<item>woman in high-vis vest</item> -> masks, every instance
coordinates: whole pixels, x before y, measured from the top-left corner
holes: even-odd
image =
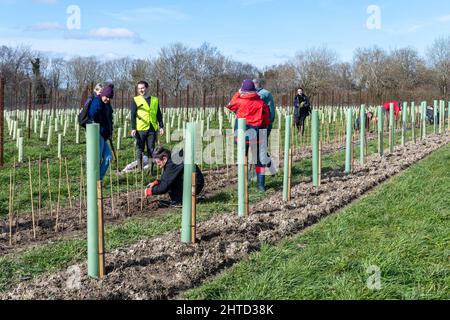
[[[146,81],[140,81],[137,85],[138,96],[135,96],[131,104],[131,134],[136,140],[136,153],[138,164],[138,168],[142,168],[142,158],[146,145],[147,147],[147,155],[150,161],[154,150],[157,139],[157,131],[160,135],[164,135],[164,126],[162,114],[159,104],[158,98],[153,96],[147,96],[149,85]],[[152,161],[151,171],[153,172],[153,163]]]

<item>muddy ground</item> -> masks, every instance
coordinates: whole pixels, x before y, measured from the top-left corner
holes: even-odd
[[[180,232],[172,232],[160,237],[141,241],[129,247],[107,253],[106,260],[107,276],[101,281],[86,277],[87,267],[85,263],[72,266],[67,270],[80,269],[81,282],[73,281],[73,274],[65,270],[21,283],[17,288],[0,295],[0,299],[176,299],[186,290],[192,288],[213,277],[260,248],[263,243],[273,244],[296,234],[325,216],[335,212],[386,180],[450,142],[450,133],[440,136],[430,136],[425,140],[416,144],[408,144],[405,148],[397,147],[394,152],[381,158],[377,155],[369,156],[365,167],[356,167],[352,176],[346,176],[339,172],[331,172],[324,175],[321,187],[316,191],[310,183],[302,183],[292,188],[293,201],[287,203],[283,203],[279,192],[251,207],[251,216],[247,219],[239,219],[235,212],[216,216],[198,225],[198,243],[190,245],[180,244]]]
[[[58,228],[55,232],[56,218],[56,210],[54,206],[51,214],[48,209],[41,210],[40,214],[35,213],[36,225],[35,223],[36,237],[34,237],[31,213],[18,216],[14,216],[12,223],[12,235],[10,244],[9,219],[0,220],[0,255],[16,252],[51,241],[70,238],[85,237],[86,223],[86,210],[83,204],[80,211],[79,199],[73,199],[74,208],[60,208],[58,216]],[[168,197],[154,197],[150,199],[143,199],[143,204],[141,210],[141,191],[130,191],[129,196],[125,193],[114,194],[114,210],[113,212],[110,198],[104,198],[104,212],[106,224],[119,224],[130,217],[152,217],[164,214],[168,209],[159,209],[157,201]],[[237,180],[236,166],[229,166],[229,168],[222,168],[215,170],[205,171],[205,187],[203,195],[207,201],[221,192],[225,188],[236,184]],[[293,156],[293,162],[311,158],[311,146],[297,148]],[[324,155],[334,153],[343,148],[341,143],[333,142],[324,145],[322,151]],[[367,139],[372,140],[376,136],[370,135]]]

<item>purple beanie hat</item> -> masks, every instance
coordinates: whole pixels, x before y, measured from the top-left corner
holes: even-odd
[[[256,89],[253,81],[246,79],[248,80],[244,80],[242,84],[241,91],[250,92],[256,91]]]
[[[114,98],[114,86],[115,85],[111,84],[102,89],[100,96],[102,97],[104,96],[109,98],[112,99]]]

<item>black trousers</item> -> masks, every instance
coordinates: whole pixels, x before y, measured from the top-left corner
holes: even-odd
[[[149,159],[150,162],[154,151],[156,142],[157,142],[157,133],[153,131],[147,130],[149,131],[137,131],[135,136],[136,140],[136,153],[138,164],[138,168],[142,168],[142,160],[145,149],[146,148],[147,148],[146,153]]]
[[[297,128],[300,132],[301,129],[301,133],[302,137],[304,135],[305,127],[305,121],[306,117],[301,116],[299,117],[295,117],[295,124]]]

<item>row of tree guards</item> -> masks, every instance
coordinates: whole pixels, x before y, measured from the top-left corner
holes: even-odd
[[[101,181],[99,181],[99,152],[98,148],[99,134],[99,126],[95,124],[87,125],[86,138],[87,189],[88,231],[88,272],[91,277],[101,278],[105,275],[104,264],[104,245],[102,191]],[[182,243],[195,243],[196,239],[196,173],[195,155],[196,145],[196,133],[198,129],[198,122],[189,122],[185,124],[184,143],[184,175],[181,238]],[[248,159],[246,153],[246,119],[237,119],[237,126],[238,204],[238,216],[242,218],[249,216],[248,175]],[[311,116],[312,176],[312,185],[317,188],[321,186],[322,151],[322,136],[320,128],[320,109],[313,109]],[[283,201],[291,201],[292,174],[293,116],[286,113],[285,120],[285,127],[283,179]],[[354,140],[354,108],[348,108],[346,112],[346,140],[345,174],[351,174],[353,168]],[[402,147],[406,142],[406,131],[408,114],[411,121],[412,141],[416,142],[416,133],[415,104],[404,103],[402,111],[401,142]],[[366,106],[362,105],[359,110],[360,124],[360,164],[365,165],[367,155]],[[384,153],[384,129],[385,109],[380,106],[376,108],[377,118],[377,128],[378,152],[381,157]],[[434,133],[442,133],[444,129],[445,117],[445,101],[435,101],[434,116]],[[390,104],[388,116],[389,120],[388,133],[389,152],[393,153],[395,144],[395,123],[394,104]],[[426,102],[422,102],[421,107],[420,138],[425,138],[427,134],[426,125]],[[449,130],[450,128],[450,113],[449,116]],[[438,108],[440,113],[438,118]]]

